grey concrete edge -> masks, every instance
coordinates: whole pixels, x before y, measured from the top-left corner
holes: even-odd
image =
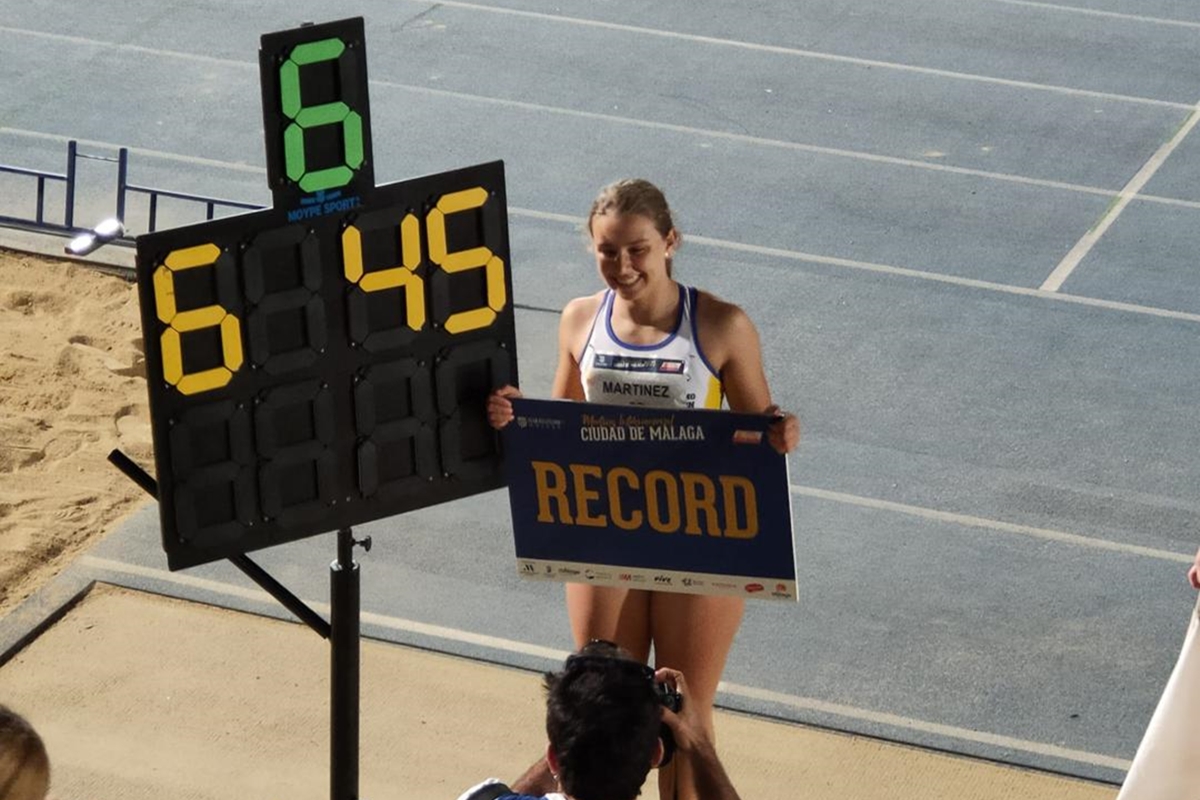
[[[72,565],[49,583],[43,586],[0,619],[0,669],[43,633],[61,619],[92,591],[97,581],[83,571]]]

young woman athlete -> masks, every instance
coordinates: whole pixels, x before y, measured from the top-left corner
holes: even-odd
[[[562,312],[552,397],[592,402],[663,407],[721,408],[723,399],[732,411],[773,415],[767,439],[776,450],[785,454],[797,447],[800,431],[797,419],[773,404],[764,371],[758,334],[752,322],[739,307],[677,282],[672,275],[673,256],[682,242],[663,193],[647,180],[621,180],[602,189],[592,206],[587,225],[598,270],[605,290],[569,301]],[[713,736],[712,706],[720,676],[745,607],[742,598],[705,596],[567,583],[567,609],[577,650],[593,639],[611,640],[645,663],[653,643],[656,664],[688,675],[689,695],[684,701],[699,707],[708,735]],[[661,798],[696,798],[687,758],[673,759],[673,768],[660,771]],[[488,397],[489,422],[498,430],[514,419],[510,399],[521,395],[515,387],[505,386]],[[652,373],[621,370],[622,360],[611,356],[666,359],[684,363],[680,372]]]

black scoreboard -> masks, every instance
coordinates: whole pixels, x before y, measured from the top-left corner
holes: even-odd
[[[173,570],[484,492],[503,485],[498,437],[485,420],[486,395],[496,386],[518,382],[503,163],[495,162],[379,186],[374,185],[363,20],[356,18],[269,34],[261,38],[260,63],[268,178],[275,200],[269,209],[137,237],[137,268],[164,549]]]

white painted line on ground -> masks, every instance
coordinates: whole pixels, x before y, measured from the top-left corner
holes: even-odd
[[[259,68],[257,61],[244,61],[171,50],[93,39],[79,36],[0,26],[0,33],[5,33],[39,38],[54,42],[118,50],[123,52],[189,60],[209,64],[242,68],[252,68],[257,72]]]
[[[1190,322],[1200,322],[1200,314],[1108,300],[1041,290],[888,265],[730,241],[697,235],[688,235],[688,241],[694,244],[727,250],[803,262],[808,262],[953,285],[1117,311]],[[581,231],[585,221],[582,217],[510,207],[509,215],[569,224]]]
[[[885,725],[913,731],[1088,764],[1127,770],[1130,762],[1108,756],[931,722],[810,698],[801,697],[722,681],[717,688],[719,692],[742,698],[773,703],[800,710],[811,711],[847,719]],[[142,578],[201,590],[216,594],[277,606],[277,601],[265,592],[183,574],[91,556],[82,556],[79,564],[96,573],[96,578],[103,581],[105,573]],[[510,640],[363,611],[360,621],[394,630],[416,633],[434,638],[482,646],[501,651],[546,658],[556,662],[564,661],[568,652]],[[305,600],[306,605],[320,613],[329,614],[329,605]]]
[[[1027,296],[1111,310],[1192,322],[1200,322],[1200,314],[1016,286],[896,266],[743,243],[690,234],[688,240],[699,245],[745,253],[852,269],[1023,296]],[[199,165],[225,168],[265,175],[264,168],[131,147],[130,152]],[[570,224],[580,231],[585,221],[582,217],[509,206],[508,215]],[[14,129],[0,126],[0,133],[66,142],[72,137]],[[1139,195],[1137,199],[1200,207],[1200,203]],[[117,149],[117,145],[102,141],[78,139],[80,145]]]
[[[687,237],[690,243],[727,250],[790,260],[808,262],[991,291],[1095,307],[1110,310],[1147,315],[1190,322],[1200,322],[1200,314],[1068,294],[1053,292],[895,266],[730,241],[692,234]],[[586,219],[581,217],[510,207],[509,215],[569,224],[581,231]]]
[[[1174,150],[1192,130],[1200,119],[1199,106],[1168,141],[1164,143],[1119,193],[1118,200],[1107,209],[1101,220],[1076,243],[1040,287],[1042,291],[1056,292],[1139,192],[1154,175]]]
[[[1200,201],[1192,201],[1149,194],[1139,194],[1133,199],[1156,204],[1196,209],[1200,209]],[[1107,190],[1102,190],[1111,195],[1117,194]]]
[[[1016,295],[1033,297],[1119,311],[1200,323],[1200,314],[1159,308],[1102,299],[1053,292],[962,277],[881,264],[726,241],[695,235],[687,237],[690,242],[724,249],[799,261],[809,261],[815,263],[898,276]]]
[[[714,45],[870,67],[924,74],[933,76],[1129,103],[1186,109],[1192,108],[1190,104],[1156,99],[1017,80],[838,55],[787,47],[760,44],[593,20],[461,2],[436,2],[431,4],[428,0],[407,0],[427,5],[437,5],[525,17],[534,19],[621,31]],[[232,67],[259,69],[256,61],[245,61],[94,39],[79,36],[0,26],[0,33],[36,37],[56,42],[114,49],[130,53],[183,59]]]
[[[718,691],[741,697],[780,704],[788,707],[896,727],[921,733],[925,733],[1007,749],[1022,751],[1066,760],[1125,771],[1129,769],[1132,762],[1114,757],[1037,742],[920,720],[808,698],[803,698],[756,688],[722,682],[718,686]]]
[[[599,121],[769,147],[936,172],[946,173],[1112,198],[1120,197],[1120,193],[1109,189],[1046,179],[1033,178],[1007,173],[974,169],[869,153],[673,124],[494,98],[425,87],[418,87],[378,80],[371,82],[388,88],[479,103]],[[131,147],[130,152],[206,166],[228,166],[239,171],[265,174],[265,168]],[[1200,209],[1200,201],[1137,194],[1136,199],[1160,204]],[[0,133],[67,142],[71,137],[0,127]],[[120,145],[92,140],[76,139],[82,145],[117,149]]]
[[[1144,23],[1200,29],[1200,22],[1173,19],[1100,10],[1075,6],[1031,1],[1033,0],[991,0],[995,2],[1010,5],[1038,8],[1056,11],[1104,17]]]
[[[654,28],[649,28],[577,17],[521,10],[454,0],[406,0],[408,2],[508,15],[685,41],[818,60],[928,75],[937,77],[1077,96],[1140,104],[1186,109],[1193,108],[1192,104],[1025,81],[1014,80],[969,73],[854,57],[776,45],[768,45]]]
[[[700,245],[777,258],[821,264],[960,286],[1071,303],[1078,305],[1194,322],[1200,321],[1200,314],[1080,295],[1073,295],[994,282],[896,266],[774,247],[769,247],[691,234],[687,239]],[[161,151],[131,148],[130,152],[199,166],[231,169],[247,173],[266,175],[265,168],[192,156],[183,156]],[[571,224],[582,230],[583,218],[559,213],[509,206],[509,215]],[[0,134],[46,139],[64,143],[73,138],[54,133],[43,133],[0,126]],[[1166,204],[1200,208],[1200,201],[1153,197],[1148,194],[1140,194],[1136,199]],[[117,150],[121,145],[90,139],[76,139],[80,145]],[[1030,184],[1053,185],[1057,188],[1069,188],[1070,185],[1032,179],[1022,179],[1014,175],[1006,178]],[[1074,187],[1076,191],[1115,197],[1116,193],[1089,187]],[[923,166],[929,169],[954,170],[946,167]],[[921,166],[916,161],[910,166]],[[1005,179],[999,173],[996,178]]]
[[[870,509],[888,511],[968,527],[999,531],[1096,549],[1107,550],[1183,564],[1193,564],[1194,556],[1154,548],[1102,539],[1050,529],[1036,527],[877,499],[793,484],[789,486],[792,493]]]
[[[250,601],[269,603],[277,602],[266,591],[206,579],[179,572],[172,572],[84,554],[78,561],[83,567],[94,570],[100,570],[123,575],[159,580],[185,587],[202,590]]]
[[[1200,314],[1153,307],[1016,286],[889,265],[736,242],[697,235],[688,235],[687,240],[694,244],[732,251],[859,270],[997,292],[1112,310],[1191,322],[1200,322]],[[569,224],[581,231],[586,220],[581,217],[509,207],[509,215]]]
[[[1107,197],[1120,196],[1114,190],[1066,182],[929,162],[925,161],[738,133],[603,113],[578,110],[529,102],[482,96],[456,91],[373,80],[373,84],[395,89],[458,100],[621,125],[765,147],[855,160],[934,172],[939,172]],[[1200,209],[1200,202],[1167,198],[1138,197],[1152,201]]]
[[[86,555],[79,560],[82,566],[94,570],[155,580],[277,607],[279,603],[267,592],[194,576],[179,572],[174,572]],[[361,612],[360,618],[362,622],[396,630],[447,640],[560,661],[565,660],[568,652],[495,637],[368,612]],[[310,608],[328,617],[330,613],[330,605],[316,601],[302,600]]]
[[[569,224],[583,231],[586,224],[586,219],[582,217],[557,213],[510,207],[508,210],[510,215],[555,222]]]
[[[1073,183],[963,167],[918,160],[731,132],[534,103],[374,79],[369,82],[375,86],[429,96],[575,118],[739,143],[914,169],[964,176],[1105,197],[1119,197],[1121,193],[1108,189]],[[1200,201],[1137,194],[1136,199],[1167,205],[1200,209]],[[54,134],[45,134],[0,126],[0,133],[66,140],[70,138]],[[223,162],[178,156],[180,161],[218,166]],[[137,152],[168,159],[172,154],[156,151],[131,148],[131,152]],[[88,140],[78,140],[93,146],[104,146],[116,149],[118,145]],[[255,171],[265,173],[265,169],[238,164],[232,166],[243,171]]]
[[[136,147],[129,147],[129,153],[187,164],[224,169],[245,173],[266,175],[266,168],[241,163],[219,160]],[[117,151],[123,146],[110,142],[0,126],[0,134],[66,143],[73,140],[83,147],[102,148]]]

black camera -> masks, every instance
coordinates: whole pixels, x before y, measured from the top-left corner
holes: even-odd
[[[665,683],[656,683],[654,684],[656,694],[661,704],[676,714],[680,711],[682,703],[682,695],[672,689]]]
[[[675,713],[679,713],[682,705],[682,695],[666,684],[655,682],[654,689],[661,705]],[[668,766],[673,756],[676,748],[673,733],[668,725],[664,722],[660,729],[660,737],[663,743],[663,756],[658,767]]]

